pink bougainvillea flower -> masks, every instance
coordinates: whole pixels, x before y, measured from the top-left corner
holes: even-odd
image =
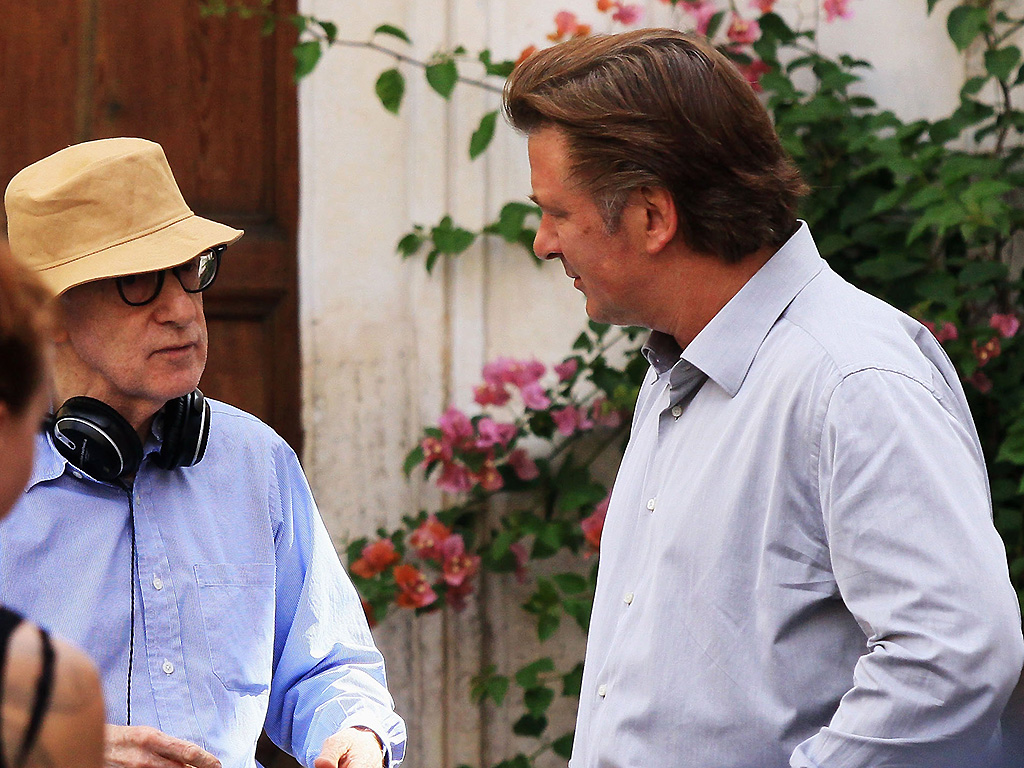
[[[571,405],[564,408],[552,411],[551,415],[559,432],[564,435],[568,436],[573,434],[578,431],[585,431],[593,428],[594,422],[584,413],[586,412]]]
[[[465,609],[468,603],[467,597],[473,593],[473,584],[470,579],[457,586],[448,586],[445,592],[445,599],[448,605],[452,607],[456,612],[460,612]]]
[[[401,607],[414,608],[425,607],[433,603],[438,599],[436,594],[422,573],[412,565],[403,564],[395,566],[393,573],[396,584],[400,590],[395,602]]]
[[[581,521],[581,526],[586,541],[594,550],[598,550],[600,546],[600,542],[610,497],[606,496],[596,507],[592,514]]]
[[[525,450],[520,448],[513,451],[508,457],[508,464],[512,467],[514,472],[521,480],[528,481],[536,478],[540,475],[537,465]]]
[[[350,566],[350,571],[363,578],[370,578],[384,571],[393,564],[399,561],[400,557],[395,550],[393,541],[389,539],[380,539],[365,546],[361,553],[361,557]]]
[[[599,398],[591,405],[590,412],[590,417],[594,424],[604,427],[615,428],[621,425],[622,419],[622,415],[620,411],[616,410],[606,398]]]
[[[1011,338],[1016,335],[1020,327],[1020,321],[1014,314],[992,314],[989,325],[995,330],[1004,338]]]
[[[457,587],[475,575],[479,570],[481,560],[479,556],[467,554],[464,550],[464,546],[460,546],[459,550],[450,556],[445,558],[442,568],[444,581],[451,586]],[[458,543],[462,544],[461,536]]]
[[[751,0],[750,6],[758,10],[760,13],[765,14],[771,13],[777,0]]]
[[[945,321],[939,329],[934,322],[926,320],[921,320],[922,324],[931,331],[938,341],[941,343],[958,339],[958,331],[956,326],[951,322]]]
[[[992,359],[1001,354],[1001,347],[999,337],[995,336],[980,346],[976,340],[972,341],[972,350],[978,362],[979,367],[986,365]]]
[[[849,7],[849,0],[824,0],[823,7],[826,13],[826,20],[831,23],[837,18],[849,19],[852,15],[852,11]]]
[[[591,29],[590,25],[579,23],[577,16],[573,13],[568,11],[561,11],[555,15],[554,19],[556,27],[556,31],[547,36],[550,41],[557,42],[570,36],[575,37],[585,36],[590,34]]]
[[[435,516],[431,515],[417,528],[409,536],[409,545],[420,558],[441,560],[443,556],[441,546],[452,534],[451,530],[438,520]]]
[[[757,21],[744,19],[737,14],[734,14],[727,33],[728,38],[734,43],[740,45],[749,45],[756,41],[760,36],[760,27]]]
[[[519,540],[510,545],[509,549],[516,561],[515,574],[516,578],[519,583],[525,583],[528,579],[528,568],[529,556],[525,546]]]
[[[605,13],[615,8],[618,4],[613,0],[597,0],[596,5],[598,11]]]
[[[617,3],[617,9],[612,16],[613,20],[624,25],[634,25],[640,22],[643,17],[643,8],[639,5],[630,5],[623,3]]]
[[[979,370],[974,373],[968,380],[977,390],[983,394],[986,394],[992,390],[992,383],[988,376],[983,372]]]
[[[544,374],[546,370],[544,364],[536,360],[518,360],[506,357],[499,357],[484,366],[483,371],[484,382],[498,387],[511,384],[521,388],[539,380]]]
[[[497,469],[493,459],[487,459],[479,472],[471,476],[471,479],[477,483],[486,491],[496,491],[501,489],[504,485],[504,481],[500,473]]]
[[[476,442],[477,448],[487,449],[497,445],[505,448],[516,435],[518,430],[515,424],[509,423],[499,423],[488,417],[483,417],[477,424],[477,430],[478,436]]]
[[[691,14],[694,20],[694,32],[699,35],[706,35],[712,18],[718,10],[714,3],[709,0],[700,0],[700,2],[684,4],[685,9]]]
[[[578,369],[579,364],[577,358],[573,357],[567,359],[561,363],[555,365],[554,370],[560,382],[568,381],[574,375]]]
[[[474,388],[474,399],[476,403],[483,406],[490,405],[501,406],[506,404],[510,400],[511,395],[503,384],[484,383]]]
[[[762,76],[771,70],[771,66],[759,59],[755,59],[748,64],[738,65],[738,68],[748,81],[756,92],[761,92],[763,89],[760,81]]]
[[[540,383],[535,381],[521,388],[522,399],[525,406],[534,410],[543,410],[547,408],[551,405],[551,401]]]
[[[441,490],[450,493],[456,494],[468,492],[472,487],[473,483],[469,471],[464,465],[454,462],[447,462],[443,464],[441,473],[434,484]]]
[[[429,464],[435,461],[451,461],[453,454],[451,445],[440,438],[432,436],[427,436],[421,442],[421,448],[424,454],[423,464]]]
[[[474,432],[472,424],[469,418],[460,410],[453,406],[448,408],[439,420],[439,426],[442,432],[444,439],[454,443],[466,438],[472,437]]]

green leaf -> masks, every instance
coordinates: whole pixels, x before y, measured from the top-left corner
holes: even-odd
[[[403,470],[406,477],[409,477],[414,469],[424,461],[425,454],[421,446],[418,446],[408,453],[403,464]]]
[[[539,617],[537,628],[539,640],[544,641],[550,638],[557,630],[560,624],[560,617],[556,614],[544,614]]]
[[[422,246],[426,238],[420,233],[415,231],[407,234],[401,238],[396,248],[403,258],[407,258],[413,256]]]
[[[1009,46],[1001,49],[985,51],[984,58],[986,71],[1001,81],[1006,81],[1010,76],[1014,68],[1021,62],[1021,50],[1015,46]]]
[[[571,756],[574,737],[574,732],[570,732],[554,740],[551,745],[553,752],[567,761]]]
[[[554,671],[555,667],[553,660],[549,657],[542,657],[523,667],[515,673],[515,680],[518,685],[525,689],[533,688],[539,685],[539,676],[544,673]]]
[[[526,220],[530,215],[540,216],[540,209],[535,205],[518,202],[509,202],[502,207],[498,220],[485,228],[486,232],[499,235],[508,243],[519,243],[524,232],[529,232],[533,236],[535,231],[524,226]]]
[[[337,38],[338,30],[337,25],[331,22],[318,20],[318,23],[323,31],[329,43],[334,43]]]
[[[567,572],[553,575],[552,579],[561,591],[566,594],[578,594],[587,590],[589,585],[586,579],[581,575]]]
[[[541,735],[547,726],[547,718],[543,716],[536,716],[529,714],[525,714],[513,724],[513,732],[518,735],[536,737]]]
[[[445,216],[438,225],[431,230],[431,238],[437,251],[442,254],[455,255],[462,253],[472,245],[476,238],[476,234],[454,225],[450,216]]]
[[[397,68],[391,68],[381,73],[375,84],[375,92],[384,108],[393,113],[398,113],[405,90],[405,79]]]
[[[480,62],[484,65],[486,74],[499,77],[506,78],[510,75],[515,66],[514,60],[505,60],[497,62],[493,62],[491,57],[492,55],[490,49],[485,49],[479,53],[478,57]]]
[[[322,55],[322,51],[320,42],[316,40],[311,40],[299,43],[293,47],[293,55],[295,59],[295,65],[294,78],[297,82],[309,74],[314,70]]]
[[[573,344],[572,349],[577,350],[592,351],[593,347],[593,343],[589,336],[585,333],[581,333],[577,338]]]
[[[478,127],[473,133],[471,138],[469,150],[470,158],[474,159],[484,152],[489,145],[493,138],[498,114],[496,110],[487,113],[483,116]]]
[[[545,686],[541,686],[527,689],[524,693],[524,705],[530,713],[538,717],[543,715],[548,709],[555,698],[555,694],[553,690]]]
[[[726,11],[719,11],[712,16],[707,26],[706,36],[709,40],[714,38],[718,31],[726,15]]]
[[[988,25],[987,11],[983,8],[970,6],[958,6],[951,11],[947,20],[947,30],[958,50],[963,51],[983,32]]]
[[[450,58],[444,58],[435,63],[428,65],[425,71],[427,81],[433,90],[447,100],[450,96],[456,83],[458,75],[455,61]]]
[[[374,35],[381,34],[392,36],[402,40],[407,43],[411,44],[411,41],[407,34],[399,27],[389,24],[381,24],[373,32]]]
[[[959,274],[959,282],[964,285],[979,285],[984,283],[999,282],[1006,279],[1007,273],[1007,266],[1001,262],[995,261],[970,261],[962,268]]]
[[[579,697],[582,683],[583,669],[583,663],[578,663],[571,671],[562,676],[563,689],[561,695],[569,697]]]

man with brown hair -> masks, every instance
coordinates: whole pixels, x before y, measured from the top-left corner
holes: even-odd
[[[528,135],[534,199],[543,212],[534,247],[539,258],[560,260],[597,321],[651,328],[644,352],[651,364],[608,510],[571,767],[682,765],[691,768],[920,768],[992,766],[999,750],[998,719],[1024,662],[1019,611],[1001,542],[993,526],[983,453],[956,373],[933,336],[916,321],[845,283],[820,259],[806,225],[795,217],[805,188],[751,88],[731,63],[711,47],[672,30],[642,30],[621,35],[574,40],[534,54],[517,68],[506,86],[505,110],[513,125]]]

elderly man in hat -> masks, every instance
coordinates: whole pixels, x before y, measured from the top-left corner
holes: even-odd
[[[402,762],[406,731],[386,687],[383,658],[374,645],[356,593],[344,573],[294,453],[271,429],[249,414],[205,398],[196,388],[206,363],[208,342],[201,294],[214,282],[222,254],[243,232],[194,215],[181,196],[160,145],[140,139],[122,138],[76,144],[30,166],[12,179],[5,196],[11,250],[60,297],[55,366],[56,410],[39,442],[30,488],[0,530],[0,602],[25,611],[90,652],[102,672],[107,711],[106,761],[115,766],[251,767],[260,730],[309,767],[375,768]]]

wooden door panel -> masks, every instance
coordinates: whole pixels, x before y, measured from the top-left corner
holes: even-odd
[[[269,37],[261,36],[253,21],[200,17],[198,0],[171,0],[125,4],[88,0],[0,0],[0,80],[5,98],[0,101],[0,183],[4,187],[20,168],[74,142],[117,136],[141,136],[161,143],[187,202],[199,214],[245,230],[247,235],[227,251],[216,285],[204,298],[211,338],[210,359],[201,386],[207,395],[231,402],[268,421],[300,452],[301,443],[296,251],[297,205],[297,111],[291,52],[296,30],[285,24]],[[281,12],[295,12],[295,0],[280,0],[275,5]]]

